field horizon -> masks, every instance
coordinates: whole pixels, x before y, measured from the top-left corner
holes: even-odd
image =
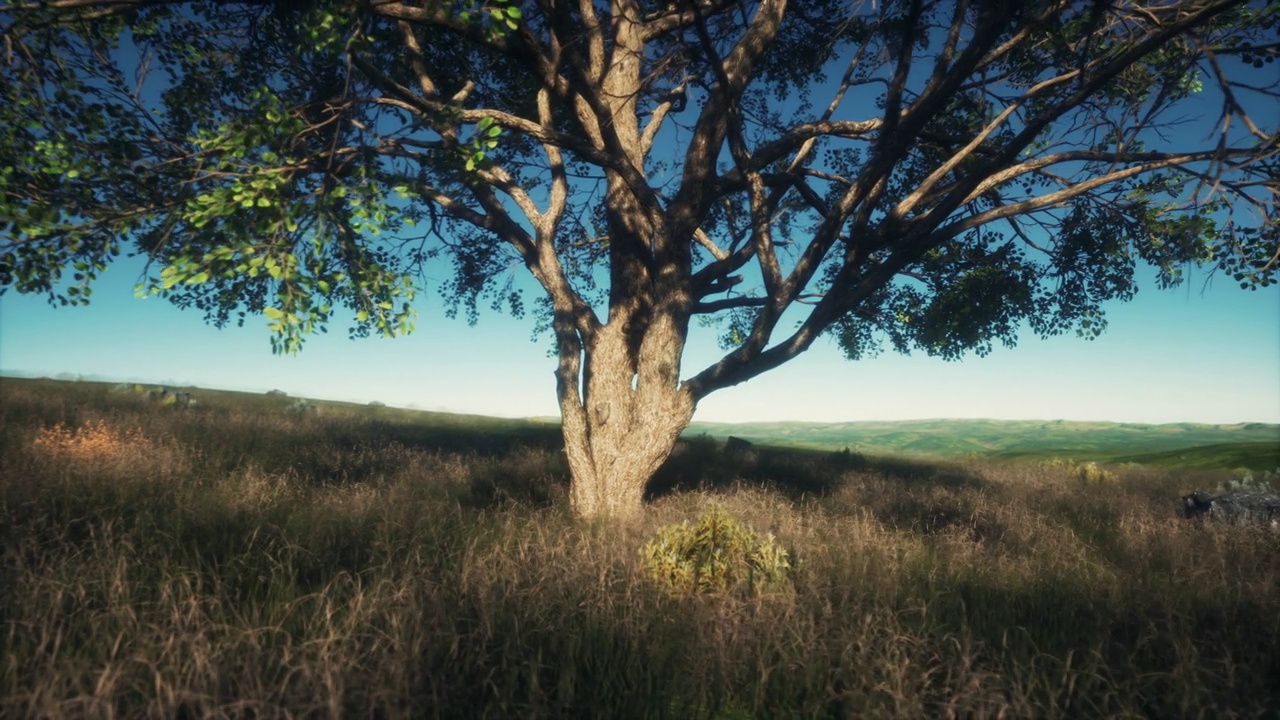
[[[982,419],[978,418],[941,418],[887,421],[812,422],[800,421],[727,423],[695,421],[681,434],[684,439],[737,437],[765,446],[819,450],[846,450],[868,454],[943,457],[966,455],[1025,460],[1058,458],[1085,461],[1268,471],[1280,471],[1280,424],[1259,422],[1215,423],[1134,423],[1107,421]],[[375,398],[366,403],[306,398],[315,404],[337,407],[377,407],[389,414],[397,412],[402,419],[416,416],[427,421],[472,425],[558,427],[560,418],[551,416],[515,418],[397,406]],[[3,372],[0,380],[168,387],[197,394],[218,393],[256,397],[265,393],[131,380],[120,381],[84,376],[73,378],[33,377]]]

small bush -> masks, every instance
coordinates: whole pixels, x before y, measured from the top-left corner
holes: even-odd
[[[748,526],[730,516],[720,507],[712,506],[692,526],[688,522],[661,528],[656,538],[641,548],[641,564],[650,575],[667,590],[677,593],[725,592],[744,589],[750,594],[786,585],[793,567],[792,555],[778,545],[771,533],[760,536]]]
[[[1255,477],[1252,471],[1241,468],[1232,472],[1238,476],[1219,484],[1216,489],[1218,493],[1226,493],[1243,491],[1276,492],[1271,483],[1278,473],[1265,472],[1259,477]]]
[[[1099,467],[1093,462],[1088,462],[1075,466],[1075,476],[1087,485],[1106,484],[1112,483],[1116,481],[1116,476],[1111,472]]]
[[[1040,467],[1048,469],[1073,469],[1077,466],[1073,460],[1057,457],[1053,457],[1042,461],[1039,464]]]

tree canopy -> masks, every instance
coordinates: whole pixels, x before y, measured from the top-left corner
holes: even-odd
[[[428,263],[449,262],[453,272],[436,286],[453,309],[474,318],[481,304],[536,316],[557,341],[559,395],[578,511],[590,514],[630,508],[703,396],[779,366],[828,336],[853,360],[889,347],[952,358],[1015,343],[1019,333],[1098,335],[1105,326],[1105,303],[1133,297],[1138,267],[1154,267],[1158,286],[1178,284],[1189,264],[1208,266],[1249,288],[1273,284],[1280,266],[1278,72],[1268,72],[1280,51],[1280,5],[1237,0],[879,0],[676,0],[421,0],[228,1],[56,0],[1,9],[4,101],[0,117],[0,286],[72,304],[88,301],[95,275],[121,253],[145,253],[151,264],[139,290],[200,310],[217,325],[265,314],[277,349],[291,351],[344,307],[353,314],[353,335],[410,331]],[[719,326],[725,355],[706,368],[681,369],[691,322]],[[512,271],[524,267],[542,290],[528,299]]]

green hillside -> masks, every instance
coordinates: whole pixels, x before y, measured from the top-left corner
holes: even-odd
[[[1256,423],[1221,425],[1188,423],[1156,424],[1063,421],[943,420],[881,422],[808,423],[802,422],[736,423],[695,422],[684,434],[685,438],[737,436],[764,445],[824,450],[848,449],[866,454],[948,456],[974,454],[1005,459],[1069,458],[1079,461],[1131,462],[1178,467],[1271,470],[1280,467],[1280,424]],[[313,400],[318,407],[383,421],[392,435],[405,434],[409,427],[430,428],[441,444],[476,450],[524,443],[543,447],[559,444],[558,418],[507,419]],[[240,408],[262,410],[295,402],[297,398],[185,387],[209,410]],[[57,391],[91,406],[105,401],[114,385],[110,383],[4,377],[4,382]]]
[[[894,422],[809,423],[695,423],[686,433],[691,436],[740,437],[756,442],[787,446],[832,449],[848,448],[854,451],[884,454],[958,455],[972,453],[1008,458],[1071,457],[1080,460],[1134,461],[1149,456],[1157,463],[1173,463],[1190,448],[1223,448],[1215,451],[1201,451],[1194,454],[1204,466],[1274,469],[1280,448],[1280,425],[1260,423],[1221,425],[1186,423],[1162,424],[1056,421],[959,420],[921,420]]]
[[[1246,468],[1256,470],[1273,470],[1280,467],[1280,442],[1255,442],[1251,443],[1227,443],[1194,447],[1177,450],[1118,457],[1112,460],[1116,462],[1130,462],[1147,465],[1203,469],[1226,468]]]

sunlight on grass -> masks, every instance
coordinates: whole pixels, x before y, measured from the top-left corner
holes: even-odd
[[[565,460],[554,445],[515,426],[462,429],[337,405],[300,417],[251,397],[212,393],[193,409],[164,408],[90,385],[5,381],[0,386],[0,526],[1,716],[454,717],[569,716],[708,718],[804,717],[1259,717],[1280,707],[1280,534],[1186,522],[1178,517],[1178,494],[1224,481],[1229,473],[1107,465],[1104,484],[1070,464],[867,459],[852,466],[827,453],[760,450],[757,457],[730,467],[710,443],[675,459],[640,521],[618,526],[575,522],[567,509]],[[777,542],[791,561],[787,592],[668,593],[642,564],[640,550],[665,527],[695,522],[712,508]]]

